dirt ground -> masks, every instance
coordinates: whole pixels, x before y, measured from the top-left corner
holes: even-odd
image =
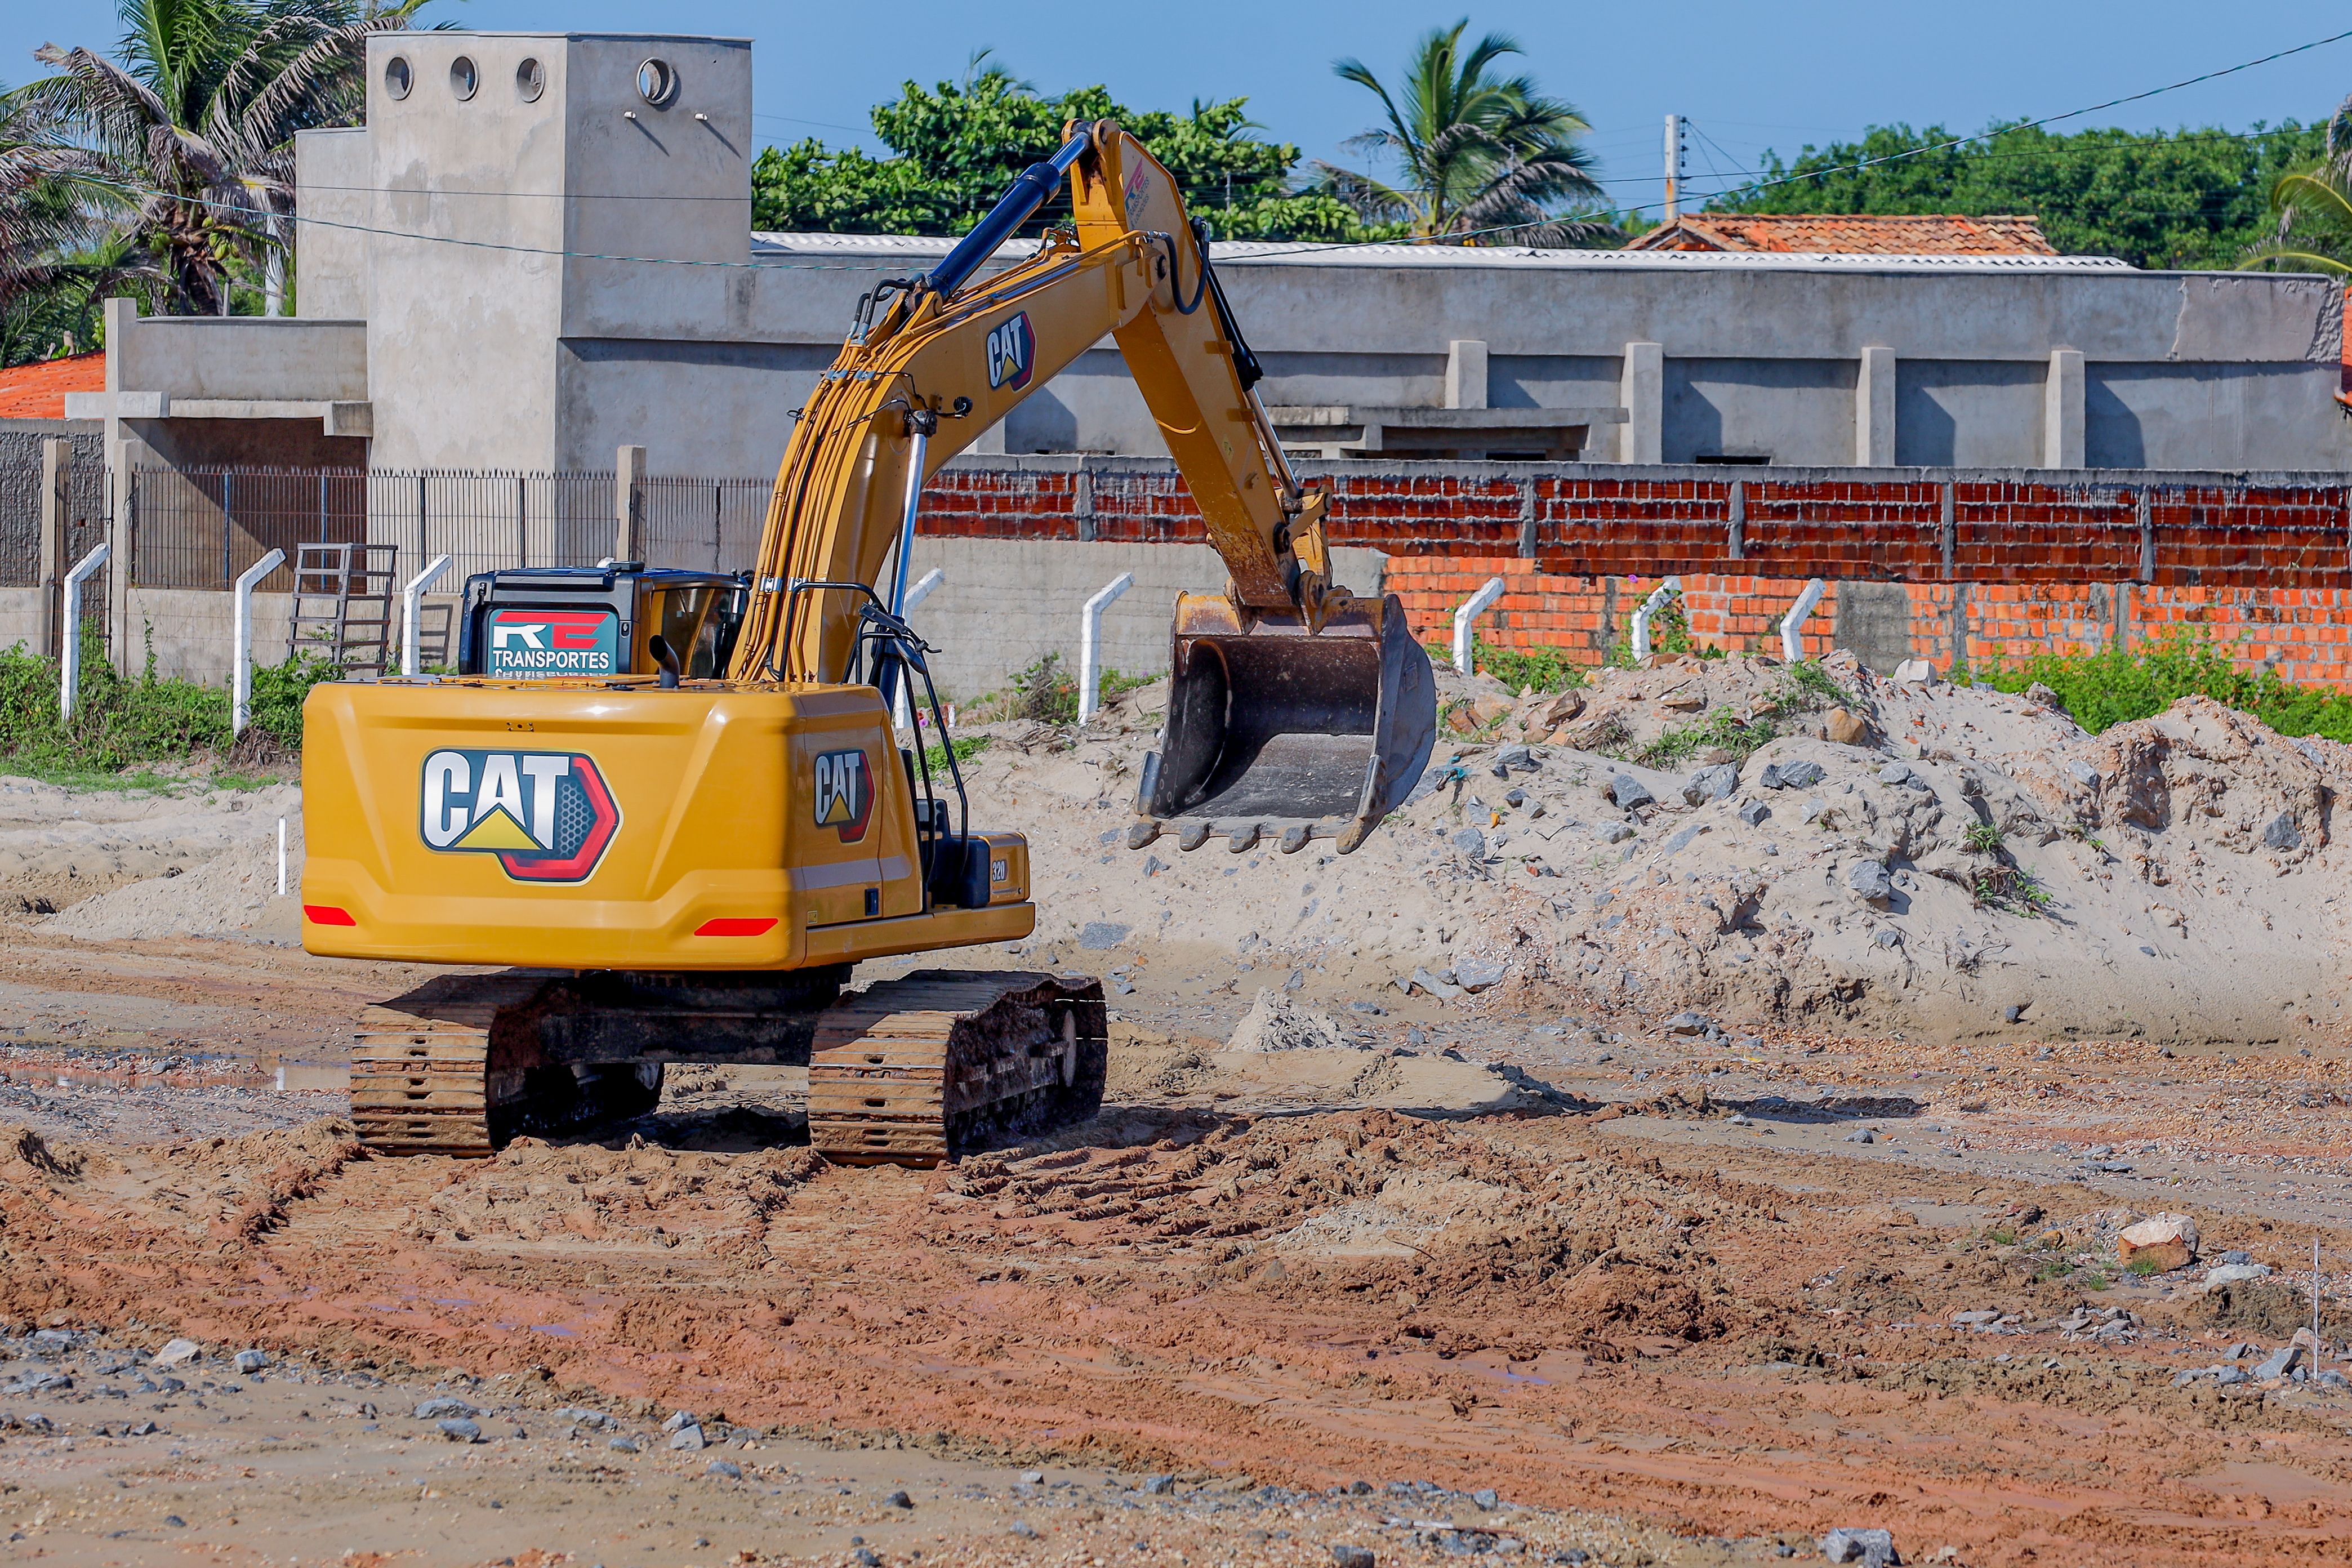
[[[1815,1561],[1834,1527],[1885,1528],[1907,1563],[2253,1564],[2352,1560],[2352,1385],[2343,1379],[2352,1195],[2335,785],[2340,756],[2273,745],[2194,710],[2099,742],[2089,786],[2064,765],[2094,752],[2016,704],[1992,762],[1910,742],[1927,784],[1883,779],[1913,694],[1877,691],[1869,749],[1794,732],[1741,765],[1734,792],[1689,803],[1646,770],[1663,805],[1609,816],[1595,800],[1622,764],[1561,742],[1515,768],[1491,734],[1440,754],[1455,770],[1351,861],[1124,846],[1118,718],[1074,747],[1005,735],[971,770],[1003,817],[1032,830],[1049,919],[1033,942],[957,961],[1101,973],[1114,993],[1111,1093],[1096,1122],[932,1173],[833,1169],[808,1151],[793,1069],[674,1068],[656,1112],[594,1139],[520,1142],[487,1162],[370,1159],[351,1140],[338,1072],[352,1013],[426,973],[305,956],[274,883],[276,800],[113,802],[16,794],[25,889],[0,944],[0,1562],[114,1564],[1334,1563],[1451,1561],[1698,1564]],[[1952,906],[1938,866],[2023,868],[2055,892],[2054,909]],[[2195,1259],[2145,1274],[2123,1268],[2118,1233],[2158,1213],[2194,1220]],[[1812,793],[1845,803],[1825,825],[1755,780],[1772,758],[1826,760]],[[1838,890],[1852,859],[1873,852],[1918,881],[1875,904]],[[2009,847],[1957,863],[1963,802],[1988,802]],[[2072,806],[2004,796],[2035,745]],[[1978,695],[1945,692],[1937,722],[1995,735]],[[2301,1365],[2262,1375],[2301,1329]]]

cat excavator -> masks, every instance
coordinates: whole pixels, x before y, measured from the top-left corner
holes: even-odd
[[[465,966],[362,1013],[352,1050],[352,1111],[362,1142],[381,1152],[485,1156],[518,1134],[556,1132],[651,1109],[667,1062],[806,1064],[811,1143],[834,1162],[922,1166],[1093,1115],[1102,1097],[1108,1026],[1098,980],[1030,971],[929,969],[852,989],[857,963],[1026,939],[1037,925],[1026,840],[971,824],[973,800],[952,750],[922,744],[946,730],[924,643],[904,617],[909,557],[925,480],[1103,337],[1115,338],[1230,574],[1225,594],[1179,595],[1164,726],[1141,771],[1130,847],[1173,831],[1181,847],[1354,847],[1412,791],[1435,738],[1435,681],[1394,597],[1358,598],[1332,580],[1324,494],[1294,477],[1253,387],[1260,374],[1171,174],[1130,134],[1105,121],[1078,125],[927,274],[883,282],[863,298],[843,350],[795,417],[752,570],[740,575],[655,570],[629,562],[479,574],[461,597],[458,674],[321,683],[306,702],[303,945],[315,954]],[[1075,212],[1027,257],[984,275],[983,267],[1066,179]],[[894,723],[900,703],[929,725]]]

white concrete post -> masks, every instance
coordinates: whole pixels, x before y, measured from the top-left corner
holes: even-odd
[[[925,576],[907,589],[899,614],[903,620],[945,581],[945,574],[942,568],[932,568]],[[898,728],[911,730],[915,726],[910,700],[910,681],[901,680],[897,697],[894,721]]]
[[[1632,627],[1632,648],[1633,659],[1638,662],[1648,658],[1652,652],[1651,620],[1664,605],[1668,596],[1681,593],[1679,577],[1668,577],[1648,595],[1642,605],[1634,612]]]
[[[252,683],[252,630],[251,598],[257,584],[285,562],[284,551],[274,548],[236,577],[234,586],[232,734],[240,735],[249,723]]]
[[[646,448],[642,446],[624,445],[616,447],[614,561],[645,560],[643,529],[646,500]]]
[[[1809,581],[1782,621],[1781,629],[1782,652],[1787,662],[1795,663],[1803,658],[1802,627],[1818,605],[1826,589],[1823,579],[1816,578]]]
[[[109,559],[111,546],[108,541],[98,543],[65,575],[62,595],[62,612],[60,712],[61,722],[72,716],[81,667],[80,611],[82,584]]]
[[[444,574],[452,563],[452,556],[446,553],[438,556],[404,585],[402,595],[401,673],[404,678],[419,675],[419,643],[422,595]]]
[[[1449,342],[1443,406],[1454,409],[1483,409],[1489,406],[1488,376],[1488,343],[1483,341],[1461,340]]]
[[[1618,428],[1620,462],[1656,464],[1663,461],[1663,347],[1657,342],[1639,342],[1624,345],[1620,398],[1628,417]]]
[[[1101,617],[1109,605],[1134,585],[1133,574],[1124,572],[1087,601],[1083,610],[1079,680],[1079,723],[1089,722],[1099,708],[1099,647]]]
[[[1895,460],[1895,395],[1896,356],[1890,347],[1868,346],[1861,350],[1855,397],[1854,465],[1869,468],[1893,467]]]
[[[2084,382],[2084,357],[2080,351],[2060,347],[2051,353],[2045,385],[2042,468],[2058,469],[2078,469],[2084,466],[2085,388]]]
[[[1473,623],[1502,596],[1507,585],[1504,578],[1498,576],[1490,579],[1456,610],[1453,624],[1453,663],[1458,674],[1468,676],[1473,672],[1474,649]]]

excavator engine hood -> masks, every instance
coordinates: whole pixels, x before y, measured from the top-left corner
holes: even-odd
[[[1139,799],[1139,846],[1163,830],[1176,830],[1185,849],[1223,835],[1236,852],[1274,835],[1287,854],[1321,837],[1349,852],[1412,793],[1430,756],[1435,735],[1435,682],[1427,654],[1410,636],[1399,600],[1349,601],[1312,632],[1300,617],[1244,611],[1222,596],[1182,595],[1175,610],[1169,702],[1159,749],[1146,759]]]

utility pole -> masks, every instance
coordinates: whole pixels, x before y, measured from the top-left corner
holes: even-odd
[[[1683,156],[1683,123],[1681,115],[1670,113],[1664,117],[1664,160],[1665,178],[1664,205],[1664,222],[1669,226],[1677,221],[1679,214],[1679,189],[1681,181]]]

